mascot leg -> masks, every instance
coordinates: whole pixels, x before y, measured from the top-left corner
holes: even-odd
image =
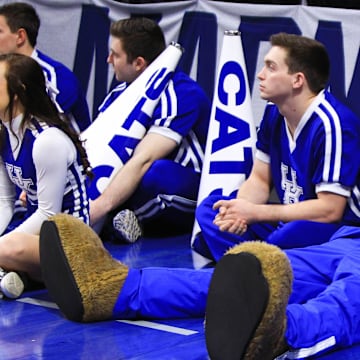
[[[111,318],[114,305],[117,299],[128,273],[128,268],[113,258],[103,245],[99,237],[91,228],[75,217],[64,214],[58,214],[43,223],[40,233],[40,258],[43,280],[51,296],[65,316],[70,320],[84,322],[104,320]]]
[[[216,266],[210,285],[207,302],[205,327],[206,343],[211,360],[271,359],[285,351],[287,347],[284,338],[286,326],[286,308],[292,285],[292,271],[287,256],[277,247],[260,241],[249,241],[236,246],[229,250]]]

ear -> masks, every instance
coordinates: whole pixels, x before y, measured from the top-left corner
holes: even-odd
[[[134,62],[135,70],[140,73],[144,71],[148,64],[146,60],[143,57],[139,56],[134,60]]]
[[[17,46],[19,47],[23,46],[26,41],[28,41],[28,38],[26,30],[23,28],[21,28],[17,30],[17,36],[18,34],[17,41]]]
[[[304,74],[302,72],[298,72],[293,74],[293,86],[296,90],[297,89],[303,86],[306,80]]]

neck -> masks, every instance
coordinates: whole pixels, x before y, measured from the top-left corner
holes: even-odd
[[[23,45],[17,48],[16,52],[19,54],[25,55],[27,56],[31,56],[34,50],[34,48],[28,44],[23,44]]]
[[[294,134],[295,130],[303,116],[306,111],[311,104],[314,100],[316,98],[317,94],[312,93],[308,93],[293,97],[287,102],[283,104],[278,106],[280,112],[285,118],[289,129],[292,135]]]

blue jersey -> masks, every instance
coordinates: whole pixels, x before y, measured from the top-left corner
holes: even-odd
[[[269,103],[265,110],[264,117],[260,125],[257,144],[257,158],[270,163],[273,182],[280,200],[283,204],[288,204],[316,198],[318,192],[325,191],[338,194],[348,198],[347,206],[343,218],[345,224],[359,224],[360,220],[359,186],[360,182],[360,162],[356,159],[360,151],[360,120],[346,107],[336,99],[327,91],[322,91],[306,111],[297,127],[293,138],[288,129],[285,120],[274,104]]]
[[[25,230],[30,229],[36,233],[44,218],[59,212],[69,213],[89,224],[89,214],[87,192],[83,167],[80,161],[74,145],[68,137],[61,131],[38,121],[33,117],[31,127],[27,127],[18,143],[14,147],[14,141],[10,137],[9,129],[7,129],[1,156],[7,176],[11,182],[27,194],[27,212],[23,222],[32,217]],[[45,144],[54,143],[56,147],[58,138],[63,145],[64,151],[60,151],[56,154],[50,152],[54,149]],[[5,188],[5,177],[3,183],[1,198],[11,198],[12,187]],[[41,142],[35,145],[42,134]],[[49,157],[56,156],[52,161]],[[64,192],[59,196],[60,191]]]
[[[210,109],[210,102],[204,92],[198,84],[187,75],[181,72],[175,72],[166,89],[161,96],[158,104],[154,110],[153,115],[145,125],[146,131],[155,132],[168,137],[169,132],[160,130],[165,128],[175,135],[171,137],[178,141],[178,146],[168,158],[180,164],[185,167],[190,167],[200,174],[202,166],[205,149],[209,121]],[[112,90],[99,107],[99,111],[102,112],[127,88],[127,84],[121,82],[117,87]]]
[[[41,66],[46,76],[49,90],[54,96],[56,101],[60,107],[71,119],[75,123],[74,126],[78,131],[82,131],[90,125],[91,121],[87,100],[78,80],[71,70],[61,63],[49,57],[38,50],[34,50],[32,56]]]

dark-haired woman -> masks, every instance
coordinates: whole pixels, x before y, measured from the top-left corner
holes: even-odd
[[[0,214],[0,281],[0,292],[10,298],[16,298],[23,292],[24,284],[19,274],[26,274],[34,280],[41,280],[39,264],[39,231],[44,220],[57,213],[62,212],[70,214],[88,223],[89,217],[86,183],[86,172],[90,172],[86,153],[77,135],[62,117],[48,95],[42,70],[38,63],[30,57],[16,54],[0,55]],[[15,198],[15,185],[27,193],[27,214],[20,224],[12,223]]]

